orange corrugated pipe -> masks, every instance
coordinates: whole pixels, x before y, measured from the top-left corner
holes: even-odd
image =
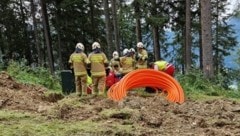
[[[121,80],[110,87],[108,91],[108,97],[113,100],[118,101],[122,100],[123,98],[127,96],[127,91],[128,91],[134,88],[145,87],[147,86],[155,88],[159,88],[167,92],[167,96],[166,97],[169,101],[173,102],[180,103],[180,104],[184,102],[184,93],[182,88],[178,81],[169,75],[161,71],[157,71],[152,69],[138,69],[131,72],[124,76]]]

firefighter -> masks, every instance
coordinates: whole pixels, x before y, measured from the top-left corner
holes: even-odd
[[[175,68],[174,65],[166,61],[161,58],[159,60],[151,64],[153,66],[151,66],[154,70],[161,71],[162,71],[168,74],[173,77],[174,77]]]
[[[173,64],[170,63],[166,61],[161,58],[157,61],[153,62],[150,63],[150,68],[154,68],[153,69],[158,71],[162,71],[173,77],[174,77],[175,68],[174,68]],[[145,91],[151,93],[153,93],[157,91],[151,87],[146,87]],[[162,90],[158,88],[158,92],[166,92]]]
[[[122,77],[122,68],[120,66],[120,60],[119,55],[117,51],[114,51],[112,55],[113,58],[110,61],[107,73],[106,82],[106,88],[108,89],[114,84],[119,81],[120,81],[120,80]]]
[[[120,66],[120,60],[119,55],[117,51],[114,51],[113,53],[113,57],[110,61],[110,64],[111,70],[115,75],[117,77],[120,79],[122,75],[122,68]]]
[[[129,51],[131,57],[133,58],[134,62],[134,69],[136,69],[136,60],[135,62],[136,58],[136,52],[134,48],[130,48]]]
[[[75,50],[70,56],[69,60],[70,68],[73,69],[74,74],[75,78],[76,93],[78,96],[82,96],[87,94],[87,74],[86,67],[87,63],[89,63],[87,56],[84,52],[84,45],[81,43],[77,43],[75,49]]]
[[[130,53],[128,49],[127,48],[123,50],[123,55],[120,59],[120,64],[122,68],[122,72],[124,76],[125,75],[130,72],[134,70],[134,67],[135,61],[130,55]]]
[[[134,59],[135,59],[135,55],[136,53],[134,48],[130,48],[129,50],[130,56]]]
[[[93,89],[92,94],[97,95],[103,95],[105,94],[105,90],[106,82],[105,84],[106,78],[106,68],[108,65],[108,60],[105,54],[101,51],[101,47],[99,43],[98,42],[94,42],[92,45],[92,53],[89,54],[88,58],[90,62],[90,66],[92,79],[93,83]]]
[[[147,64],[148,54],[144,47],[143,43],[142,42],[138,42],[137,44],[137,48],[136,61],[136,68],[139,69],[147,68]]]

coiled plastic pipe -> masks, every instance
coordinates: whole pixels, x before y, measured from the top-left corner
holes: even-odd
[[[123,98],[127,96],[127,92],[133,88],[146,87],[146,86],[154,88],[159,88],[167,93],[166,99],[172,102],[180,103],[180,104],[184,102],[184,93],[182,88],[178,81],[169,75],[161,71],[157,71],[152,69],[139,69],[131,72],[126,75],[118,82],[114,84],[109,88],[108,93],[108,97],[113,100],[117,101],[121,101]]]

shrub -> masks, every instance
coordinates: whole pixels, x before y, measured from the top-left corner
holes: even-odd
[[[179,82],[183,88],[186,95],[190,96],[191,95],[201,94],[212,96],[222,96],[234,98],[240,98],[240,93],[239,91],[235,91],[228,89],[223,86],[221,86],[217,80],[221,80],[218,75],[216,78],[217,79],[209,80],[203,76],[203,73],[199,70],[192,70],[192,71],[184,75],[177,75],[176,78]]]
[[[31,67],[27,66],[22,63],[18,63],[18,62],[11,61],[9,64],[9,66],[7,68],[8,73],[13,77],[17,79],[19,81],[24,83],[33,84],[39,84],[44,86],[50,89],[57,90],[61,89],[60,88],[60,84],[59,79],[60,78],[52,76],[49,70],[45,68],[41,67]]]

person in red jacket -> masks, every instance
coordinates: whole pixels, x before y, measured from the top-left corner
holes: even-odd
[[[152,68],[155,70],[160,71],[162,71],[168,74],[173,77],[174,77],[175,68],[174,65],[166,61],[161,58],[159,59],[161,60],[156,61],[152,64]]]
[[[122,68],[120,66],[120,60],[119,55],[117,51],[114,51],[112,57],[114,57],[110,60],[110,64],[107,70],[106,84],[106,88],[108,89],[114,84],[119,81],[120,81],[120,80],[122,77]]]
[[[170,63],[166,61],[161,58],[159,60],[154,62],[150,63],[150,67],[157,71],[162,71],[173,77],[174,77],[175,68],[174,68],[173,64]],[[146,87],[145,91],[151,93],[152,93],[156,92],[156,88],[148,87]],[[160,89],[157,89],[158,91],[161,90],[162,93],[162,90]]]

